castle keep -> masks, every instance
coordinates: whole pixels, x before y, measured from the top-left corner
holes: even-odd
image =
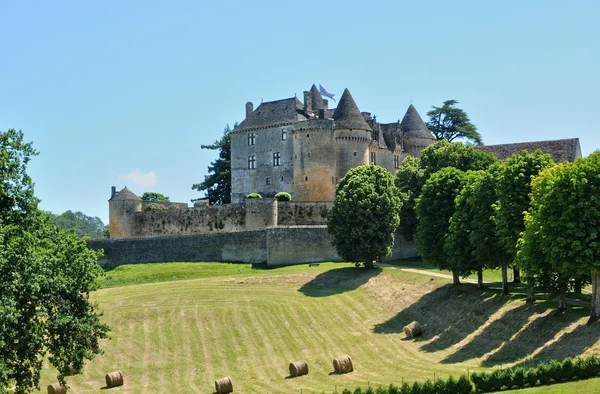
[[[378,164],[394,174],[404,158],[409,155],[419,156],[422,149],[435,142],[433,137],[415,108],[410,105],[403,119],[393,123],[380,123],[368,112],[360,112],[349,90],[345,88],[336,109],[329,109],[327,100],[322,98],[317,87],[313,84],[310,90],[304,92],[304,104],[297,97],[262,103],[255,109],[250,101],[246,105],[246,117],[233,131],[231,142],[232,203],[242,203],[248,193],[257,192],[264,197],[272,197],[278,192],[284,191],[290,193],[293,201],[333,201],[336,185],[350,169],[368,163]]]

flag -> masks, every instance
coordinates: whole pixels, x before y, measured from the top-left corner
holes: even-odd
[[[322,96],[325,96],[335,101],[336,101],[334,98],[335,94],[333,94],[329,93],[326,89],[319,84],[319,91]]]

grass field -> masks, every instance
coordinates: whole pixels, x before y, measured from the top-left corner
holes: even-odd
[[[105,353],[86,365],[83,374],[67,379],[73,393],[103,393],[105,373],[118,369],[124,372],[125,385],[110,391],[128,393],[213,393],[215,379],[229,375],[233,378],[235,393],[330,393],[337,389],[384,385],[450,375],[455,375],[493,367],[516,365],[532,366],[542,360],[557,359],[599,350],[597,327],[584,326],[589,310],[576,307],[563,314],[556,313],[551,302],[543,301],[533,306],[525,305],[521,296],[501,297],[496,290],[477,291],[471,283],[453,289],[447,279],[405,272],[395,267],[367,270],[340,263],[326,263],[317,267],[299,266],[271,269],[254,269],[249,265],[206,263],[171,263],[125,266],[109,271],[101,282],[102,288],[91,295],[104,313],[104,320],[112,326],[111,339],[102,342]],[[587,392],[600,382],[595,380],[533,389],[530,392]],[[345,375],[333,374],[332,359],[348,353],[354,361],[355,372]],[[307,376],[287,379],[289,363],[301,359],[308,361],[310,372]],[[417,319],[424,327],[424,336],[416,340],[406,340],[401,327]],[[54,383],[56,373],[47,367],[42,373],[42,385]]]

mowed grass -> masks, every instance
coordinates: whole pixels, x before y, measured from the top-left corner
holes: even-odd
[[[501,297],[495,290],[478,291],[472,284],[453,289],[446,279],[404,272],[393,267],[368,270],[341,263],[322,264],[318,267],[298,266],[273,269],[254,269],[248,265],[208,263],[168,263],[120,267],[108,272],[101,289],[91,295],[104,313],[104,320],[112,326],[111,339],[101,342],[105,353],[86,365],[83,374],[67,379],[73,393],[103,393],[104,374],[119,369],[124,373],[125,385],[110,391],[128,393],[214,393],[214,379],[232,376],[236,393],[330,393],[337,389],[395,384],[453,374],[456,378],[460,374],[502,365],[531,365],[543,360],[565,357],[598,350],[596,327],[585,327],[587,310],[578,307],[558,316],[547,301],[528,307],[520,297]],[[345,375],[333,374],[332,359],[343,354],[351,355],[356,371]],[[293,379],[287,378],[289,362],[303,359],[309,363],[309,375]],[[424,327],[424,337],[407,341],[401,328],[416,318]],[[48,367],[42,373],[42,386],[55,382],[55,371]]]

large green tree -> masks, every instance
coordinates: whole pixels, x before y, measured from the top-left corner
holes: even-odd
[[[211,145],[201,145],[201,149],[219,150],[219,156],[216,160],[212,162],[208,168],[208,173],[202,182],[191,186],[193,190],[204,191],[210,205],[223,204],[231,203],[231,132],[232,130],[228,124],[224,130],[222,137]],[[238,125],[235,123],[234,128]]]
[[[458,138],[465,139],[477,145],[483,145],[482,138],[475,125],[470,120],[466,112],[462,109],[454,106],[459,102],[455,100],[446,100],[441,107],[432,106],[432,110],[427,113],[429,120],[426,124],[437,140],[445,139],[451,142]]]
[[[79,373],[85,359],[91,359],[101,351],[98,345],[98,340],[107,336],[108,327],[100,321],[97,307],[82,295],[94,289],[95,278],[103,272],[97,261],[100,253],[87,248],[85,242],[73,233],[63,231],[51,223],[49,217],[37,208],[38,201],[33,194],[33,183],[26,172],[27,162],[37,154],[30,143],[23,142],[23,132],[11,129],[0,134],[0,393],[14,387],[14,393],[27,393],[39,385],[40,372],[45,356],[57,368],[59,381],[65,384],[65,376],[72,372]]]
[[[74,231],[79,237],[102,238],[105,225],[99,217],[91,217],[79,211],[75,213],[69,210],[59,215],[49,213],[52,223],[59,227],[60,229],[68,231]]]
[[[420,194],[423,182],[423,170],[420,166],[418,157],[408,156],[403,160],[401,165],[398,169],[395,177],[396,185],[400,193],[400,197],[402,202],[402,206],[400,210],[400,216],[402,219],[398,228],[398,232],[407,240],[413,240],[418,221],[415,212],[416,199]]]
[[[586,158],[573,163],[566,163],[542,172],[532,185],[533,190],[530,214],[526,218],[526,229],[519,244],[519,260],[534,267],[537,266],[563,279],[555,280],[564,287],[565,279],[583,275],[592,275],[592,294],[590,323],[600,319],[600,166],[600,152],[596,151]]]
[[[367,267],[375,260],[379,260],[391,254],[394,241],[394,235],[400,221],[399,214],[401,203],[398,191],[394,182],[394,176],[384,168],[374,165],[363,165],[350,170],[339,183],[336,187],[334,204],[327,220],[328,229],[333,237],[333,244],[341,257],[347,261],[356,262],[364,262]]]
[[[170,201],[169,197],[157,192],[146,192],[142,194],[141,199],[141,200],[145,201],[154,202],[170,202]]]
[[[465,176],[464,172],[453,167],[446,167],[435,173],[425,182],[421,194],[416,203],[416,212],[418,220],[417,230],[415,236],[417,250],[426,262],[443,269],[451,270],[453,274],[454,285],[458,285],[461,272],[456,266],[452,266],[444,249],[445,237],[449,230],[449,221],[455,210],[455,199],[461,190]]]
[[[531,153],[524,151],[520,154],[516,154],[500,164],[497,174],[496,190],[498,197],[494,218],[496,223],[499,237],[509,257],[508,263],[513,263],[516,256],[516,245],[521,232],[525,231],[524,214],[530,207],[531,182],[533,177],[537,176],[541,171],[554,165],[554,162],[549,154],[544,154],[539,149]],[[518,268],[513,273],[515,282],[520,281]],[[502,267],[503,279],[506,274],[506,265]]]

